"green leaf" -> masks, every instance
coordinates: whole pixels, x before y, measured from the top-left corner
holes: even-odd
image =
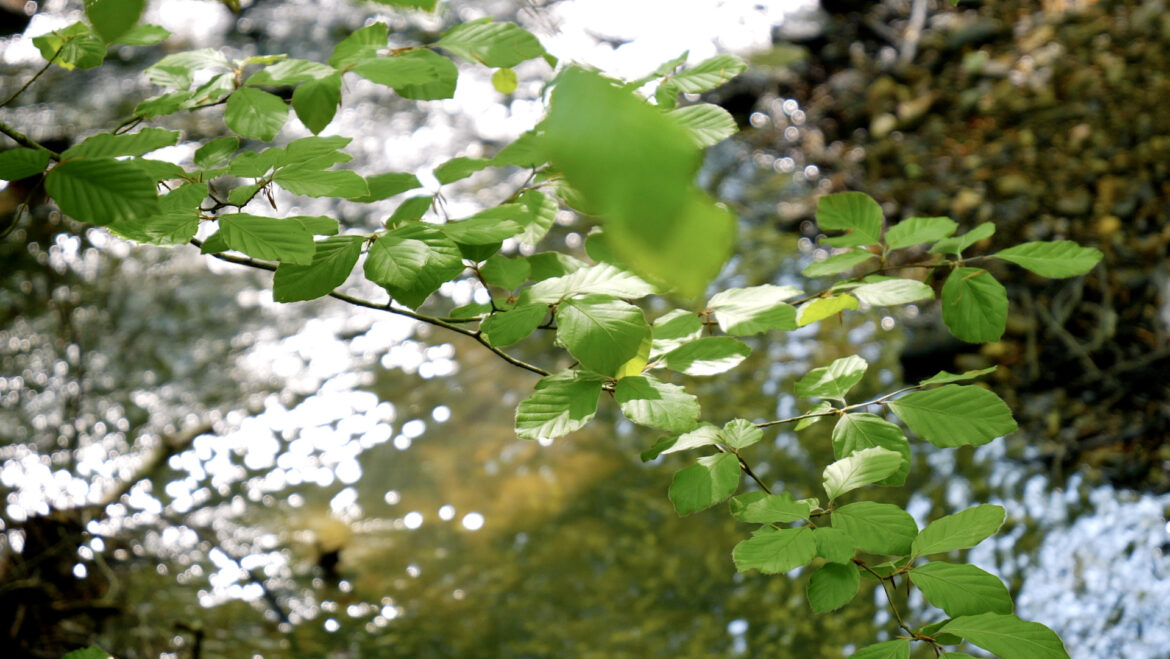
[[[625,302],[601,295],[591,295],[565,301],[557,308],[557,339],[586,369],[609,376],[614,375],[620,367],[637,353],[640,344],[650,331],[639,308]]]
[[[859,304],[856,298],[848,294],[841,294],[817,298],[803,304],[797,309],[796,314],[797,325],[802,327],[833,316],[848,309],[857,309]]]
[[[224,120],[229,129],[242,137],[250,138],[271,142],[280,131],[287,119],[288,107],[281,98],[273,94],[254,88],[246,87],[239,89],[230,96],[226,105]]]
[[[406,8],[419,9],[427,11],[433,11],[438,4],[438,0],[371,0],[375,3],[400,8]]]
[[[1094,248],[1082,247],[1073,241],[1053,241],[1051,242],[1028,242],[1000,251],[992,256],[1019,265],[1038,275],[1051,278],[1064,278],[1085,274],[1103,258],[1103,253]]]
[[[489,343],[496,347],[504,347],[517,342],[531,334],[541,323],[548,314],[548,306],[544,304],[530,304],[518,306],[511,310],[494,313],[484,320],[481,329]]]
[[[924,243],[932,243],[951,236],[958,227],[957,223],[946,217],[911,217],[903,220],[886,231],[884,240],[889,249],[898,249]]]
[[[310,265],[298,265],[290,263],[283,263],[277,268],[274,278],[273,297],[276,302],[288,302],[310,300],[327,295],[346,281],[355,266],[360,255],[364,236],[336,236],[315,243],[315,251]]]
[[[133,46],[144,46],[155,45],[164,41],[171,35],[171,32],[160,26],[147,24],[137,24],[132,27],[115,40],[115,43]]]
[[[998,369],[995,365],[984,369],[968,371],[961,374],[954,374],[944,370],[931,377],[924,380],[920,381],[919,385],[942,384],[971,380],[993,372]]]
[[[428,72],[427,77],[428,82],[402,85],[394,87],[396,93],[405,98],[415,100],[438,100],[452,97],[456,88],[458,72],[454,64],[448,59],[429,50],[420,49],[404,52],[394,57],[413,63],[412,64],[425,66]]]
[[[844,231],[845,235],[825,240],[825,244],[835,247],[861,246],[874,244],[880,242],[883,218],[881,208],[872,198],[862,192],[844,192],[822,196],[818,201],[816,212],[816,222],[821,230],[830,231]]]
[[[51,157],[47,150],[24,148],[16,148],[0,152],[0,180],[14,181],[42,173],[48,165]]]
[[[590,422],[595,415],[604,379],[598,375],[572,370],[568,370],[541,379],[537,384],[534,393],[517,407],[515,426],[517,435],[524,439],[556,438],[579,429]]]
[[[827,466],[823,474],[823,484],[829,499],[831,500],[860,487],[885,479],[895,473],[905,461],[900,453],[880,447],[872,447],[854,452],[848,457],[839,460]]]
[[[310,233],[316,235],[324,235],[331,236],[339,233],[340,227],[338,220],[327,216],[292,216],[287,219],[298,223]]]
[[[622,413],[629,419],[638,424],[675,432],[687,432],[696,426],[700,412],[700,407],[697,398],[676,385],[662,382],[650,376],[627,376],[618,381],[615,391],[615,398],[620,405]]]
[[[733,559],[739,572],[745,572],[751,569],[758,569],[765,574],[783,573],[805,565],[812,561],[816,554],[815,542],[808,526],[790,529],[783,529],[749,538],[738,543],[733,550]],[[734,459],[733,455],[725,454],[725,456]]]
[[[1017,425],[1005,403],[994,393],[979,386],[951,385],[925,391],[914,392],[889,403],[890,409],[902,419],[912,431],[938,447],[951,448],[966,445],[982,445],[999,436],[1005,435],[1017,429]]]
[[[908,639],[897,639],[870,645],[862,648],[856,652],[850,655],[850,659],[910,659],[910,644]]]
[[[101,225],[147,217],[157,214],[159,210],[156,187],[153,181],[131,161],[121,161],[110,158],[67,160],[49,171],[45,183],[46,190],[58,205],[63,213],[80,221]]]
[[[407,224],[378,237],[370,247],[364,267],[366,278],[386,289],[395,300],[412,308],[416,308],[443,283],[456,277],[463,272],[464,267],[458,246],[445,235],[432,226],[417,222]]]
[[[809,416],[798,421],[793,430],[799,431],[817,423],[828,415],[824,414],[835,408],[832,405],[829,401],[821,401],[807,412],[806,414],[817,416]]]
[[[832,440],[835,457],[839,459],[850,456],[857,451],[875,447],[879,447],[899,453],[902,457],[901,466],[888,477],[874,483],[883,486],[900,486],[904,484],[910,465],[910,450],[908,441],[899,427],[875,415],[866,413],[842,414],[833,429]]]
[[[1068,654],[1060,638],[1050,629],[1039,623],[1024,621],[1015,616],[993,613],[958,617],[943,626],[941,631],[959,636],[976,645],[1005,659],[1068,659]]]
[[[1003,507],[990,504],[982,504],[936,520],[923,529],[912,545],[912,553],[916,556],[926,555],[973,547],[997,532],[1004,522],[1006,513]],[[950,615],[967,615],[953,613]]]
[[[370,194],[365,179],[352,170],[318,170],[294,166],[289,166],[277,170],[273,177],[274,182],[293,194],[315,197],[329,197],[358,198]]]
[[[82,649],[74,650],[64,655],[62,659],[108,659],[111,655],[97,647],[88,647]]]
[[[391,216],[386,222],[386,226],[394,226],[405,221],[411,221],[420,219],[431,207],[434,202],[434,197],[427,195],[407,198],[399,205]]]
[[[194,158],[195,165],[204,169],[214,167],[223,163],[239,148],[239,140],[234,137],[220,137],[212,140],[195,151]]]
[[[967,342],[978,343],[999,341],[1005,329],[1008,305],[1006,289],[989,273],[984,269],[963,267],[953,270],[944,284],[942,291],[942,310],[943,320],[954,336]]]
[[[93,26],[95,32],[107,43],[113,43],[120,37],[130,30],[139,19],[145,7],[145,0],[85,0],[84,5],[86,16]]]
[[[740,59],[731,55],[719,55],[703,61],[668,78],[678,91],[690,93],[698,93],[711,90],[734,78],[746,70],[746,64]]]
[[[995,232],[995,224],[986,221],[965,234],[940,240],[929,249],[930,253],[951,254],[958,256],[968,247],[980,241],[991,237]]]
[[[738,460],[734,454],[721,453],[715,455],[699,458],[696,464],[686,467],[675,474],[668,491],[668,496],[680,516],[692,514],[717,504],[731,496],[739,488],[740,470]]]
[[[515,92],[518,86],[518,80],[516,72],[509,68],[502,68],[496,70],[491,77],[491,81],[494,88],[499,92],[506,95]]]
[[[840,529],[829,527],[818,527],[813,530],[814,539],[817,545],[817,555],[830,562],[845,564],[850,563],[856,552],[857,542],[847,533]]]
[[[862,263],[876,257],[876,254],[863,249],[852,249],[843,253],[831,256],[821,261],[814,262],[804,268],[802,274],[807,277],[813,278],[834,275],[850,270]]]
[[[811,575],[807,590],[807,597],[814,612],[821,613],[835,610],[843,606],[853,599],[857,593],[860,583],[860,575],[856,566],[829,562]]]
[[[843,530],[857,541],[857,546],[863,551],[874,554],[903,555],[909,553],[911,545],[918,532],[918,528],[913,518],[900,507],[890,504],[870,502],[866,501],[849,504],[841,507],[832,513],[832,527]]]
[[[648,451],[642,453],[643,461],[647,461],[661,455],[707,446],[716,445],[721,439],[718,428],[710,424],[703,424],[689,432],[660,438]]]
[[[408,173],[390,172],[366,177],[367,186],[370,191],[369,195],[351,200],[361,203],[370,203],[383,200],[409,190],[415,189],[421,186],[416,176]]]
[[[704,376],[718,374],[734,368],[750,354],[750,348],[739,340],[729,337],[704,337],[679,347],[661,357],[666,367],[672,370],[694,376]]]
[[[732,115],[721,107],[713,104],[703,103],[670,111],[668,115],[689,131],[691,137],[696,146],[703,148],[714,145],[738,132],[738,127]]]
[[[191,75],[197,71],[209,69],[214,70],[228,70],[232,68],[226,57],[216,49],[206,48],[168,55],[147,69],[145,73],[152,82],[179,89],[185,89],[190,85]],[[170,81],[175,84],[163,84]]]
[[[331,123],[341,102],[341,77],[337,74],[319,79],[309,80],[297,86],[293,93],[292,104],[299,120],[314,134],[318,134]]]
[[[242,214],[221,215],[218,219],[221,235],[230,248],[256,258],[308,266],[312,264],[315,248],[312,236],[302,225],[294,221]]]
[[[701,337],[703,328],[702,322],[697,314],[683,309],[676,309],[665,314],[654,321],[652,329],[653,335],[652,347],[649,358],[655,359]]]
[[[730,500],[729,505],[732,516],[742,521],[751,523],[770,524],[778,522],[785,523],[809,519],[810,507],[807,501],[795,501],[791,495],[785,492],[778,494],[769,494],[762,491],[755,491],[736,496]]]
[[[933,290],[929,285],[917,280],[901,278],[894,278],[881,281],[863,284],[850,290],[851,294],[859,300],[872,306],[889,306],[931,299],[935,296]]]
[[[145,128],[141,132],[117,135],[110,133],[99,133],[66,150],[61,154],[63,159],[82,157],[140,156],[160,148],[177,144],[180,132],[153,128]]]
[[[531,269],[529,262],[522,258],[509,258],[498,254],[488,259],[479,269],[480,275],[486,283],[510,290],[515,289],[526,281]]]
[[[1011,613],[1013,606],[1011,597],[1006,587],[999,578],[973,565],[932,562],[913,569],[909,574],[911,580],[923,593],[928,602],[945,611],[948,616],[954,617],[984,613]]]
[[[249,77],[246,84],[250,86],[260,85],[271,86],[292,86],[311,81],[323,79],[337,75],[337,71],[331,66],[308,60],[289,58],[268,66]]]
[[[187,183],[159,198],[159,214],[146,218],[112,223],[106,227],[118,235],[140,243],[160,245],[174,245],[187,243],[197,233],[199,220],[199,205],[207,196],[209,189],[207,183]]]
[[[435,168],[434,173],[440,184],[446,184],[463,179],[474,173],[493,165],[493,161],[479,158],[458,157],[447,161]]]
[[[328,61],[330,65],[339,69],[349,67],[362,61],[376,57],[377,51],[388,46],[388,26],[384,23],[378,22],[354,32],[336,45]]]
[[[472,62],[477,62],[490,67],[512,67],[526,60],[541,56],[546,52],[539,41],[528,31],[510,22],[492,22],[489,17],[455,26],[445,32],[435,45]]]
[[[520,299],[525,302],[536,302],[555,303],[572,295],[593,294],[606,295],[628,299],[637,299],[655,292],[655,288],[636,276],[611,264],[598,264],[578,269],[565,275],[544,280],[523,291]]]
[[[528,216],[523,233],[516,238],[521,242],[528,245],[534,245],[543,238],[554,223],[558,209],[557,202],[551,197],[535,190],[530,190],[520,195],[517,201],[528,210]]]
[[[796,329],[796,309],[782,301],[800,294],[800,290],[790,286],[761,285],[754,287],[724,290],[712,297],[707,304],[707,310],[713,312],[721,330],[729,334],[742,336],[761,333],[772,329],[785,330]]]
[[[868,363],[859,356],[854,355],[837,359],[829,365],[811,370],[797,382],[795,389],[797,397],[805,398],[814,397],[838,400],[844,402],[847,392],[862,379],[868,367]]]
[[[608,243],[622,260],[642,276],[672,285],[683,297],[699,295],[731,254],[736,226],[734,217],[725,209],[716,205],[694,186],[694,177],[702,156],[685,129],[632,93],[601,76],[572,66],[561,74],[551,97],[549,114],[544,121],[544,143],[553,165],[563,173],[568,183],[582,194],[588,206],[604,219]]]
[[[587,267],[585,263],[569,255],[558,252],[542,252],[526,257],[530,265],[530,279],[537,282],[557,277],[561,277]]]
[[[763,439],[763,431],[751,422],[745,419],[734,419],[724,425],[721,433],[725,443],[736,450],[742,449],[757,443]]]
[[[88,26],[80,22],[76,22],[60,30],[36,37],[32,41],[46,60],[51,60],[57,65],[66,70],[71,70],[75,68],[86,69],[102,65],[106,52],[106,43],[95,37]]]
[[[498,166],[512,165],[524,168],[536,169],[548,161],[539,135],[532,131],[528,131],[500,150],[493,159],[494,163]]]

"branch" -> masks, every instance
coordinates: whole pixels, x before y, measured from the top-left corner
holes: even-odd
[[[377,303],[334,290],[328,296],[353,305],[403,316],[451,331],[473,339],[508,363],[541,376],[549,376],[550,372],[512,356],[489,343],[480,332],[467,329],[437,317],[430,316],[393,305],[392,301],[385,303]],[[275,272],[278,265],[254,259],[226,254],[212,254],[213,257],[223,261],[252,268]],[[193,238],[189,243],[196,247],[202,248],[202,242]]]
[[[19,144],[26,147],[34,149],[47,151],[54,160],[60,160],[60,154],[44,146],[28,137],[3,121],[0,121],[0,132],[7,136]]]

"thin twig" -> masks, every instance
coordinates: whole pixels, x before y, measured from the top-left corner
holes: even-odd
[[[404,316],[466,336],[476,341],[508,363],[541,376],[549,376],[550,372],[542,368],[523,361],[490,344],[479,332],[464,328],[440,318],[426,315],[388,303],[378,303],[334,290],[328,296],[356,306]],[[275,272],[278,265],[245,257],[226,254],[213,254],[212,256],[222,261],[253,268]],[[193,238],[189,243],[202,249],[202,242]]]
[[[0,120],[0,133],[6,135],[14,141],[23,146],[34,149],[47,151],[54,160],[60,160],[61,156],[58,152],[51,150],[25,135],[16,129],[4,122]]]
[[[0,103],[0,108],[6,107],[25,91],[48,70],[60,54],[63,49],[58,49],[42,68],[35,73],[28,81],[5,100]]]

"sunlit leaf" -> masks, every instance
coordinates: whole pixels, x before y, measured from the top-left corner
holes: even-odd
[[[816,298],[801,305],[796,312],[797,325],[802,327],[831,317],[845,310],[859,308],[858,299],[851,295],[843,293],[838,295],[833,295]]]
[[[694,376],[708,376],[724,372],[735,367],[750,354],[750,348],[739,340],[729,337],[704,337],[681,346],[663,356],[662,360],[668,369]]]
[[[712,146],[733,135],[738,131],[738,127],[732,115],[720,106],[707,103],[702,103],[670,111],[667,115],[674,119],[687,129],[696,145],[700,147]]]
[[[804,398],[812,397],[825,398],[843,401],[848,391],[862,380],[869,364],[859,356],[852,355],[847,357],[837,359],[826,367],[821,367],[811,370],[797,382],[795,389],[797,396]]]
[[[883,486],[900,486],[904,484],[910,467],[910,449],[908,441],[899,427],[875,415],[866,413],[851,413],[841,415],[833,429],[832,440],[835,458],[841,459],[866,448],[879,447],[899,453],[903,458],[901,466],[889,476],[874,483]]]
[[[592,295],[565,301],[558,306],[556,316],[558,341],[587,369],[608,376],[614,375],[621,366],[636,354],[643,338],[649,335],[650,329],[643,316],[642,310],[628,303],[604,295]]]
[[[796,329],[796,309],[783,301],[800,294],[800,290],[790,286],[763,285],[747,288],[727,289],[713,296],[707,304],[707,309],[713,312],[720,328],[726,333],[740,336],[761,333],[772,329],[785,330]]]
[[[518,306],[510,310],[494,313],[484,320],[481,329],[487,339],[493,346],[502,347],[515,343],[530,335],[548,315],[548,306],[544,304],[530,304]]]
[[[455,26],[445,32],[436,45],[472,62],[478,62],[490,67],[512,67],[526,60],[541,56],[546,52],[536,37],[516,24],[508,22],[493,22],[489,17]]]
[[[853,452],[850,456],[837,460],[826,467],[823,474],[823,484],[829,499],[831,500],[860,487],[885,479],[897,471],[904,462],[904,458],[900,453],[880,447],[872,447]]]
[[[524,439],[555,438],[577,430],[590,422],[595,415],[604,379],[597,375],[573,370],[569,370],[540,379],[532,395],[520,403],[517,409],[515,425],[517,435]]]
[[[784,573],[807,564],[812,561],[816,554],[815,542],[808,526],[798,528],[784,529],[746,539],[737,544],[733,550],[733,559],[738,571],[743,572],[753,569],[759,569],[761,573],[768,574]]]
[[[223,215],[218,218],[221,235],[230,248],[256,258],[308,266],[312,264],[315,248],[312,236],[303,226],[293,221],[239,213]]]
[[[995,232],[995,225],[990,222],[984,222],[965,234],[941,239],[932,246],[929,251],[934,253],[959,255],[968,247],[980,241],[991,237]]]
[[[287,119],[288,107],[283,99],[273,94],[254,88],[244,87],[232,94],[227,103],[223,119],[230,130],[239,136],[271,142],[280,131]]]
[[[762,491],[753,491],[731,498],[729,504],[731,514],[739,520],[752,523],[770,524],[776,522],[786,523],[801,520],[808,520],[810,513],[810,505],[805,501],[795,501],[791,495],[785,492],[778,494],[769,494]]]

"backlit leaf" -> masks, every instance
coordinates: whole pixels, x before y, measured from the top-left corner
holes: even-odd
[[[872,447],[853,452],[850,456],[836,461],[826,467],[823,474],[823,484],[829,499],[831,500],[860,487],[885,479],[897,471],[904,462],[904,458],[900,453],[879,447]]]
[[[568,370],[540,379],[533,394],[519,404],[516,414],[515,428],[518,436],[524,439],[555,438],[577,430],[590,422],[595,415],[604,379],[596,375],[574,370]]]
[[[526,60],[541,56],[546,52],[539,41],[528,31],[510,22],[492,22],[490,18],[485,18],[452,27],[442,35],[436,45],[472,62],[477,62],[490,67],[512,67]]]
[[[947,237],[954,233],[958,226],[952,219],[944,217],[911,217],[903,220],[886,231],[884,240],[889,249],[899,249],[923,243],[932,243]]]
[[[862,380],[869,364],[859,356],[852,355],[847,357],[837,359],[829,365],[811,370],[797,382],[795,389],[797,396],[804,398],[812,397],[825,398],[843,401],[848,391]]]
[[[945,611],[948,616],[954,617],[984,613],[1011,613],[1013,606],[1009,592],[1003,582],[997,577],[973,565],[932,562],[915,568],[909,574],[911,580],[922,592],[929,603]]]
[[[834,563],[828,563],[812,574],[807,589],[807,597],[814,612],[822,613],[838,609],[852,600],[857,593],[861,581],[857,566]]]
[[[820,229],[826,231],[845,231],[844,235],[835,238],[825,239],[825,244],[835,247],[862,246],[874,244],[880,241],[883,220],[881,208],[872,198],[862,192],[843,192],[819,197],[816,212],[816,221]]]
[[[548,306],[544,304],[529,304],[518,306],[510,310],[494,313],[484,320],[481,329],[487,339],[493,346],[500,347],[508,346],[530,335],[548,315]]]
[[[890,409],[902,419],[912,431],[938,447],[978,446],[1016,430],[1017,426],[1006,404],[994,393],[981,387],[949,384],[939,388],[911,393],[888,403]]]
[[[977,343],[998,341],[1005,330],[1008,304],[1006,289],[989,273],[984,269],[961,267],[952,271],[942,288],[942,310],[943,320],[954,336],[965,341]]]
[[[269,142],[273,140],[280,131],[287,119],[288,107],[280,97],[256,88],[244,87],[233,93],[227,102],[224,116],[224,120],[230,130],[240,136]]]
[[[131,161],[121,161],[110,158],[66,160],[50,170],[45,181],[45,189],[58,205],[63,213],[80,221],[101,225],[155,215],[159,209],[155,183]]]
[[[1061,639],[1050,629],[1039,623],[1024,621],[1013,615],[984,613],[978,615],[957,617],[942,627],[941,631],[958,636],[1004,659],[1068,659],[1068,654]]]
[[[1054,241],[1052,242],[1029,242],[1014,246],[994,254],[995,258],[1003,259],[1021,266],[1039,275],[1051,278],[1063,278],[1085,274],[1100,261],[1103,255],[1098,249],[1083,247],[1071,241]]]
[[[221,235],[230,248],[256,258],[308,266],[312,264],[315,248],[312,236],[302,225],[294,221],[244,214],[221,215],[218,219]]]
[[[643,316],[642,310],[630,304],[607,296],[592,295],[581,298],[574,298],[561,303],[557,309],[557,339],[584,367],[594,372],[609,376],[614,375],[621,366],[636,354],[643,339],[649,335],[650,329]]]
[[[789,529],[783,529],[770,533],[755,536],[737,543],[733,551],[733,559],[739,572],[744,572],[753,569],[758,569],[765,574],[783,573],[808,564],[816,556],[816,547],[810,530],[807,526]]]
[[[289,302],[314,299],[328,294],[344,283],[352,271],[360,255],[364,236],[335,236],[316,243],[311,265],[298,265],[290,263],[282,263],[277,269],[274,277],[273,296],[276,302]]]
[[[927,525],[915,540],[912,546],[912,552],[917,556],[945,552],[973,547],[997,532],[1004,522],[1006,513],[1003,507],[990,504],[982,504],[938,519]]]
[[[910,465],[910,450],[908,441],[899,427],[875,415],[866,413],[842,414],[833,430],[832,439],[835,457],[841,459],[866,448],[879,447],[899,453],[903,458],[901,466],[889,476],[874,483],[883,486],[900,486],[904,484]]]
[[[759,490],[736,496],[729,501],[731,515],[740,520],[751,523],[770,524],[776,522],[787,523],[799,520],[808,520],[810,513],[810,505],[805,501],[796,501],[789,493],[769,494]]]
[[[684,432],[692,429],[696,426],[700,412],[700,407],[696,397],[685,392],[681,387],[660,381],[650,376],[629,376],[619,379],[615,389],[615,398],[627,418],[638,424],[675,432]]]
[[[704,337],[679,347],[661,357],[666,367],[672,370],[694,376],[706,376],[721,373],[735,367],[750,354],[750,348],[739,340],[729,337]]]
[[[772,329],[785,330],[796,329],[796,309],[782,301],[800,294],[800,290],[790,286],[763,285],[747,288],[727,289],[713,296],[707,304],[707,309],[715,313],[715,319],[725,333],[741,336],[761,333]]]
[[[895,505],[865,501],[842,506],[832,513],[832,527],[840,529],[852,536],[861,550],[874,554],[901,555],[908,554],[913,540],[918,535],[918,528],[913,518],[903,509]]]

